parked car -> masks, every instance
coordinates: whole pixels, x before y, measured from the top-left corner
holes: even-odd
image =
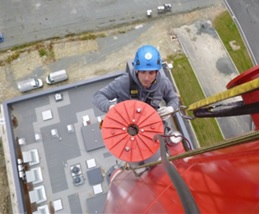
[[[150,9],[146,11],[147,15],[147,17],[152,17],[152,9],[151,11]]]
[[[170,4],[163,4],[162,6],[158,6],[157,9],[158,13],[163,13],[170,12],[172,8],[172,5]]]
[[[171,11],[172,7],[171,4],[164,4],[165,10],[167,11]]]
[[[48,84],[53,84],[59,82],[64,81],[68,79],[68,76],[66,70],[60,70],[49,74],[46,78],[47,85]]]
[[[43,81],[41,79],[35,78],[30,78],[32,79],[27,79],[19,82],[18,81],[17,86],[20,92],[26,92],[34,89],[41,88],[43,85]]]
[[[0,42],[4,42],[4,37],[2,33],[0,31]]]

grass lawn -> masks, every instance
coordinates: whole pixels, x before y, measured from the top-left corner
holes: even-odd
[[[186,56],[182,54],[178,55],[172,56],[174,63],[174,68],[172,69],[172,73],[178,89],[180,93],[181,99],[183,105],[188,106],[193,103],[204,98],[205,97],[198,82],[189,62]],[[216,121],[214,118],[204,118],[202,119],[198,118],[191,121],[193,127],[201,147],[215,144],[218,142],[223,140],[223,138],[220,131]]]

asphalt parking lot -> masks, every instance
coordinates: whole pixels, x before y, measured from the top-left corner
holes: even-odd
[[[147,19],[146,14],[146,10],[149,9],[153,10],[153,17],[157,17],[157,6],[170,2],[166,0],[138,0],[134,1],[122,0],[118,1],[110,0],[77,0],[75,4],[72,0],[56,1],[30,0],[26,1],[17,0],[13,1],[0,1],[0,31],[5,35],[5,42],[0,45],[0,51],[11,47],[35,41],[43,40],[54,37],[62,37],[69,34],[75,34],[83,32],[89,32],[114,27],[120,25]],[[218,5],[222,2],[219,0],[191,0],[183,1],[177,0],[172,2],[172,13],[179,13],[214,5]]]

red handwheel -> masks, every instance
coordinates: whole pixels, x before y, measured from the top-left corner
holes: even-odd
[[[102,128],[102,135],[106,148],[116,157],[124,161],[129,162],[136,162],[143,161],[149,158],[156,153],[160,146],[158,141],[154,141],[153,139],[156,134],[163,134],[164,132],[163,123],[160,117],[154,108],[147,104],[143,102],[135,100],[129,100],[120,103],[116,105],[108,112],[103,121]]]

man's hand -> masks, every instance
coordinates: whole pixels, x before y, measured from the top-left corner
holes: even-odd
[[[163,120],[165,120],[169,118],[172,113],[174,113],[174,108],[171,106],[164,106],[160,107],[157,111],[160,116],[162,119]]]
[[[116,105],[110,105],[109,108],[109,110],[115,106]]]

